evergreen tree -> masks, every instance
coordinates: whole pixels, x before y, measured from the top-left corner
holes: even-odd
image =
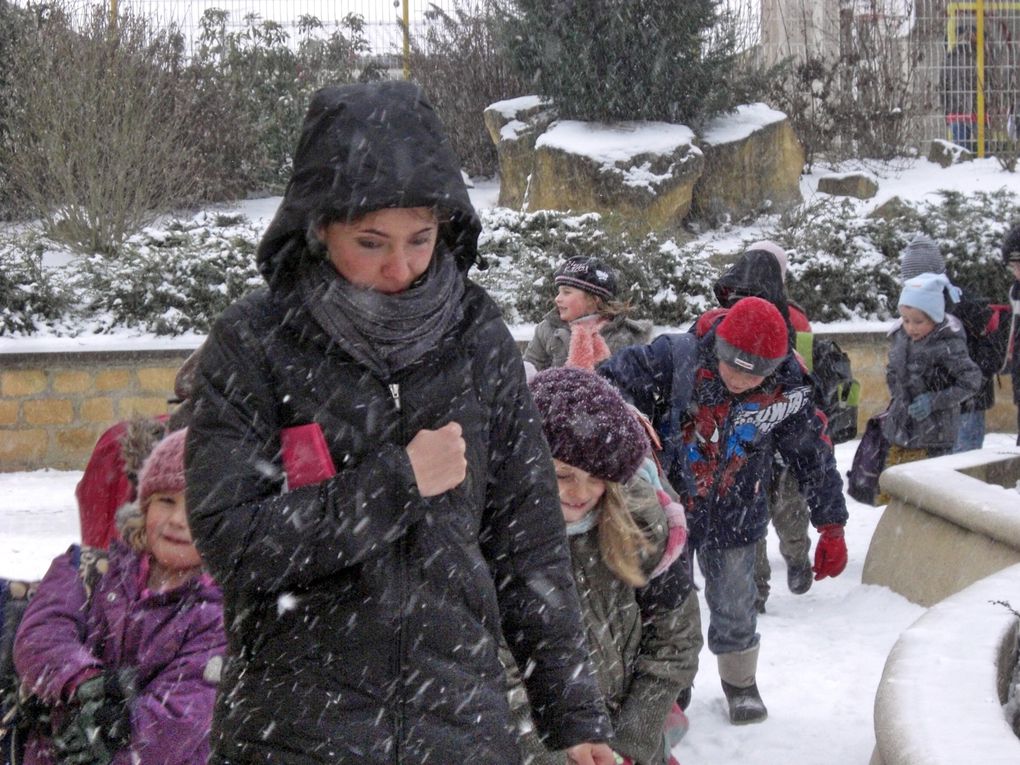
[[[749,83],[747,74],[741,73],[732,18],[716,0],[514,0],[504,10],[502,29],[504,43],[519,74],[537,94],[552,97],[562,117],[594,121],[657,120],[694,125],[706,117],[723,112],[742,102],[758,83]]]

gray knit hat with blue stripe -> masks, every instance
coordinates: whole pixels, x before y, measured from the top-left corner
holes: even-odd
[[[905,282],[923,273],[943,274],[946,270],[945,262],[940,252],[938,244],[928,236],[924,234],[916,234],[903,250],[900,257],[901,281]]]

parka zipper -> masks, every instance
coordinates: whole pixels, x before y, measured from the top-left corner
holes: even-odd
[[[397,700],[397,708],[394,732],[394,762],[400,765],[402,757],[402,742],[404,722],[406,714],[406,704],[404,678],[406,640],[404,620],[407,597],[407,577],[408,541],[407,534],[402,534],[398,542],[397,561],[398,613],[395,672]],[[405,439],[404,424],[402,415],[400,383],[388,383],[387,386],[398,418],[399,442],[403,443]]]

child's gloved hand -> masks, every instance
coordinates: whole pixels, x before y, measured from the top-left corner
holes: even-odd
[[[53,737],[53,744],[62,765],[108,765],[118,751],[129,745],[131,732],[128,699],[129,694],[123,686],[117,673],[109,671],[83,682],[75,691],[67,715]]]
[[[929,393],[923,393],[915,397],[907,409],[909,416],[916,421],[922,421],[932,414],[932,402],[933,396]]]
[[[844,536],[844,526],[837,524],[829,524],[819,527],[820,536],[816,546],[814,567],[815,580],[820,580],[827,577],[837,577],[845,568],[848,561],[848,552]]]

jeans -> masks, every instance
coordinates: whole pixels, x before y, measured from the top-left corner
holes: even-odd
[[[961,412],[960,425],[956,441],[953,448],[953,453],[982,448],[985,432],[985,410],[975,410]]]
[[[710,613],[707,643],[712,654],[722,654],[746,650],[759,644],[759,636],[756,631],[757,612],[755,606],[756,592],[755,578],[756,542],[742,546],[725,549],[697,550],[697,560],[705,581],[705,598]]]

